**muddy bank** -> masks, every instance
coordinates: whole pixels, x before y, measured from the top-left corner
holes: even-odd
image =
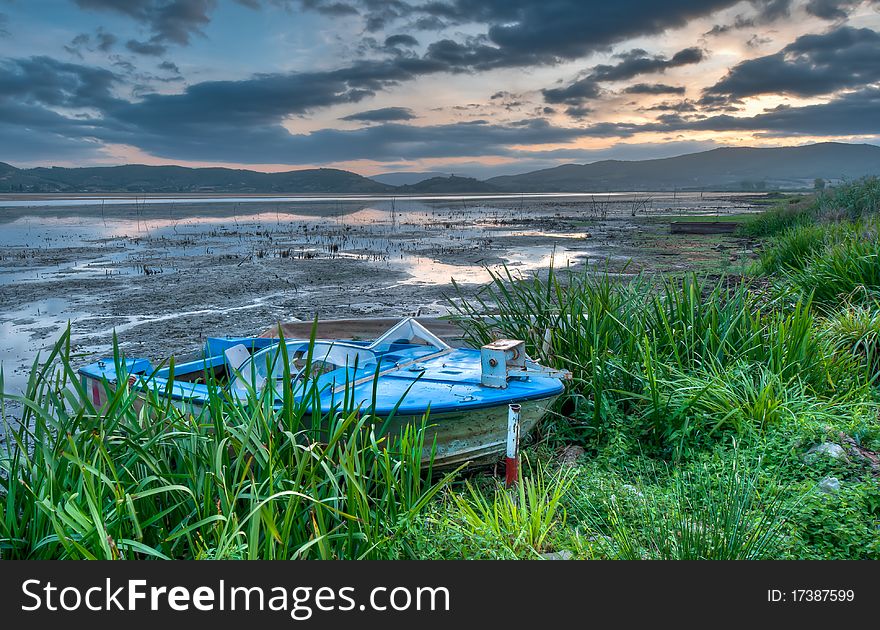
[[[753,198],[703,195],[670,199],[630,198],[598,203],[592,199],[506,199],[334,201],[237,203],[180,201],[164,204],[5,207],[0,197],[0,345],[7,390],[23,386],[26,371],[38,350],[50,346],[70,320],[77,361],[85,363],[108,352],[114,329],[126,354],[156,358],[196,354],[206,336],[256,334],[274,321],[297,319],[444,314],[452,277],[468,291],[475,291],[489,278],[485,268],[504,264],[521,273],[540,272],[550,266],[608,265],[624,272],[681,270],[702,265],[723,270],[741,259],[743,246],[732,236],[695,237],[669,235],[667,216],[749,211]]]

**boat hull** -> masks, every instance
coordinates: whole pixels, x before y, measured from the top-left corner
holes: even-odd
[[[433,468],[442,470],[459,466],[466,463],[473,465],[486,465],[496,463],[503,457],[506,447],[508,420],[508,404],[503,404],[429,414],[425,430],[423,462],[427,465],[431,460],[431,453],[433,449]],[[558,395],[553,395],[545,398],[520,401],[520,435],[525,436],[533,430],[539,421],[551,408]],[[115,389],[112,383],[83,375],[82,384],[93,405],[98,409],[107,403],[108,394],[107,388]],[[385,429],[386,435],[398,435],[407,426],[421,426],[424,416],[409,414],[394,417]],[[198,400],[184,399],[173,399],[172,404],[184,414],[209,419],[208,411]],[[134,406],[139,412],[146,398],[147,393],[139,393]]]

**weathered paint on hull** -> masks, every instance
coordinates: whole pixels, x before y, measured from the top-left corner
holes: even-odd
[[[490,464],[500,460],[504,453],[507,434],[508,406],[499,406],[475,409],[465,412],[448,412],[430,416],[428,422],[424,439],[425,447],[424,461],[428,460],[431,448],[434,448],[434,468],[440,469],[454,467],[470,461],[474,465]],[[521,435],[526,436],[547,412],[558,396],[522,402],[520,415]],[[107,393],[104,382],[83,376],[83,385],[96,409],[107,403]],[[393,420],[387,428],[387,434],[396,435],[407,425],[421,426],[423,416],[401,416]],[[206,412],[202,405],[185,400],[174,400],[173,405],[182,412],[197,417]],[[135,405],[139,412],[142,403]]]
[[[446,413],[429,416],[425,434],[425,461],[429,456],[431,445],[435,445],[434,468],[447,468],[470,462],[475,465],[489,464],[500,461],[505,451],[508,422],[508,405],[473,410],[463,413]],[[521,435],[527,435],[547,412],[557,397],[522,402],[520,411]],[[391,434],[397,433],[408,424],[419,426],[422,417],[396,417],[387,431]]]

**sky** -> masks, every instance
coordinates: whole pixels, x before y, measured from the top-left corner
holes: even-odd
[[[777,146],[829,141],[880,143],[880,0],[540,0],[0,0],[0,160],[22,167],[41,165],[86,166],[133,163],[231,167],[270,171],[318,167],[342,168],[366,175],[395,171],[436,171],[479,178],[604,159],[652,159],[725,146]]]

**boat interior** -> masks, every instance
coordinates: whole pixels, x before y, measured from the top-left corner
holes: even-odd
[[[406,318],[373,341],[319,340],[312,341],[302,339],[286,340],[257,337],[207,338],[203,358],[174,365],[173,376],[174,383],[187,384],[192,395],[209,381],[225,387],[243,396],[250,390],[259,390],[289,374],[295,381],[307,374],[318,379],[320,387],[354,381],[387,369],[398,369],[406,365],[414,365],[420,360],[452,350],[449,345],[411,318]],[[159,383],[168,381],[172,376],[171,366],[166,366],[153,373],[151,380]],[[284,364],[285,356],[288,364],[286,371]]]

